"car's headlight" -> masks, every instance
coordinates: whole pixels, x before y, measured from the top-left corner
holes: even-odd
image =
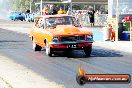
[[[53,37],[52,41],[55,42],[59,42],[59,37]]]
[[[93,35],[86,35],[86,40],[93,40]]]

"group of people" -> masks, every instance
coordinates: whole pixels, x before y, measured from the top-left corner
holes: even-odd
[[[66,13],[65,10],[61,9],[63,8],[61,6],[60,8],[57,12],[57,7],[56,9],[54,5],[48,5],[46,6],[45,6],[42,12],[43,15],[50,15],[61,14],[65,14]]]
[[[69,14],[70,10],[66,11],[62,9],[64,8],[60,7],[59,11],[54,5],[48,5],[46,6],[45,6],[42,12],[43,15],[49,15],[62,14]],[[98,16],[99,12],[100,11],[96,11],[96,13],[92,7],[90,7],[89,9],[88,7],[86,14],[88,15],[89,19],[89,20],[91,27],[95,26],[95,12]],[[76,15],[75,16],[79,22],[81,22],[83,13],[80,11],[79,11],[75,13]]]
[[[81,19],[82,15],[86,15],[84,14],[88,15],[89,19],[89,20],[91,27],[93,27],[95,22],[95,12],[93,8],[91,7],[92,8],[88,8],[88,10],[84,13],[80,12],[82,11],[78,11],[78,12],[75,16],[81,23],[81,21],[82,17]]]

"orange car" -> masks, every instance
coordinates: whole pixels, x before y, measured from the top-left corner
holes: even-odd
[[[72,49],[83,49],[86,55],[89,56],[90,56],[92,50],[93,36],[92,32],[91,32],[86,29],[82,28],[78,21],[72,16],[64,14],[60,14],[58,15],[47,15],[42,17],[38,17],[38,18],[35,23],[35,24],[32,29],[30,33],[30,36],[33,42],[33,50],[37,51],[41,51],[42,48],[46,48],[46,54],[49,56],[51,56],[56,53],[53,53],[57,51],[62,51],[67,52]]]

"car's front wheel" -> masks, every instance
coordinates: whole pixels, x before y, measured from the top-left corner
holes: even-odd
[[[50,47],[48,42],[46,42],[46,55],[50,56],[51,57],[52,56],[53,52],[52,48]]]
[[[33,43],[33,50],[36,51],[41,51],[42,47],[36,44],[34,40]]]
[[[16,21],[16,18],[12,19],[15,21]]]
[[[84,47],[84,51],[86,56],[89,57],[90,57],[92,50],[92,46],[87,46],[89,47]]]
[[[21,19],[22,22],[24,19]]]

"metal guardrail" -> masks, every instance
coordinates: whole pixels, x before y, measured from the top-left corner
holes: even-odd
[[[82,12],[80,16],[78,17],[80,18],[77,18],[83,27],[84,26],[90,26],[89,15],[87,14],[87,10],[77,10],[79,11],[74,11],[73,14],[73,16],[77,17],[76,16],[77,12],[80,11]],[[106,26],[107,24],[107,22],[108,14],[98,14],[100,15],[95,14],[95,26]]]
[[[96,16],[98,15],[95,15],[95,26],[106,26],[107,25],[107,21],[108,15],[106,14],[99,14],[101,15]],[[80,19],[80,21],[81,25],[86,26],[90,26],[90,22],[89,17],[88,15],[82,15]]]

